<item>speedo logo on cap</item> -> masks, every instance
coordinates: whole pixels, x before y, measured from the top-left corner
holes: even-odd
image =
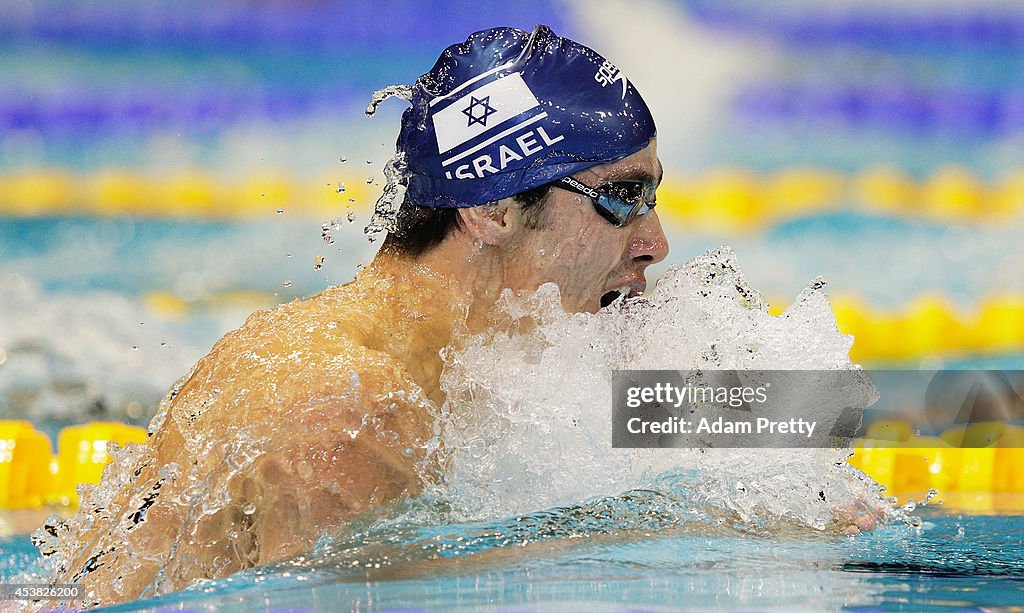
[[[518,72],[503,76],[473,89],[469,88],[481,80],[509,66],[504,65],[465,83],[448,95],[432,100],[431,106],[450,100],[454,94],[471,89],[431,116],[439,152],[448,178],[461,179],[478,178],[504,170],[509,164],[533,155],[563,138],[549,136],[542,127],[532,125],[547,117],[533,93]]]

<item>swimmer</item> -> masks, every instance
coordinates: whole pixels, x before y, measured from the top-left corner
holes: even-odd
[[[62,537],[54,552],[60,583],[78,582],[90,593],[83,605],[109,604],[181,589],[198,579],[223,577],[245,568],[307,553],[321,536],[374,509],[416,494],[435,471],[425,448],[444,397],[439,381],[443,366],[441,353],[458,333],[476,333],[501,324],[496,303],[504,289],[523,294],[553,281],[568,312],[595,312],[621,295],[636,296],[646,291],[645,269],[667,257],[668,245],[655,209],[655,192],[662,178],[654,122],[644,101],[623,72],[596,52],[540,26],[530,33],[506,27],[479,32],[445,50],[431,70],[416,81],[396,145],[407,176],[407,190],[394,224],[375,259],[350,283],[249,317],[242,327],[226,335],[170,392],[151,428],[153,434],[125,468],[125,486],[84,503],[76,519],[48,529]]]
[[[424,448],[444,397],[438,382],[444,364],[440,355],[456,331],[477,332],[495,324],[495,304],[503,289],[527,293],[550,281],[558,284],[566,311],[595,312],[621,294],[634,296],[646,291],[645,268],[666,258],[669,248],[654,206],[663,171],[656,152],[655,124],[643,99],[621,71],[594,51],[539,25],[532,33],[504,27],[480,32],[445,50],[433,68],[414,83],[411,107],[404,112],[397,147],[407,166],[408,184],[396,223],[373,261],[351,282],[311,298],[253,314],[242,327],[223,337],[163,401],[166,412],[133,467],[130,483],[95,511],[84,504],[59,546],[59,582],[79,582],[91,592],[86,604],[109,604],[184,588],[196,579],[222,577],[251,566],[287,559],[310,550],[319,537],[371,509],[418,493],[430,469]]]

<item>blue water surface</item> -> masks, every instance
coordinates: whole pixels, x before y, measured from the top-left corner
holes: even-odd
[[[102,609],[106,611],[233,611],[272,610],[336,611],[622,611],[713,610],[978,611],[986,608],[1019,606],[1024,600],[1024,516],[959,515],[931,508],[922,510],[923,526],[890,525],[857,537],[828,536],[807,532],[760,536],[710,528],[604,534],[494,547],[459,556],[419,555],[414,550],[428,550],[421,541],[391,543],[373,555],[356,547],[344,555],[322,555],[240,574],[183,592]],[[0,541],[1,568],[5,577],[36,560],[26,536]],[[469,534],[473,531],[464,525],[447,530]]]

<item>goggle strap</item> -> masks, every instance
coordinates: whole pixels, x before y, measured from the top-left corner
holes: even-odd
[[[595,200],[600,196],[600,193],[593,189],[568,176],[566,176],[559,181],[570,186],[581,193]]]

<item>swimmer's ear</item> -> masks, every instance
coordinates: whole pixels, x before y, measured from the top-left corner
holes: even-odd
[[[498,245],[503,243],[514,234],[517,227],[517,218],[518,208],[510,205],[513,201],[510,197],[491,204],[459,209],[459,213],[463,227],[471,237],[488,245]]]

